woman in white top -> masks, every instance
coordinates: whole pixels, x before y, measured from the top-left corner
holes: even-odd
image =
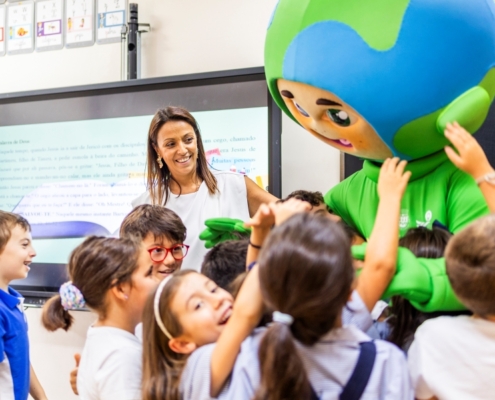
[[[168,107],[157,111],[152,120],[148,136],[147,169],[147,191],[133,202],[133,206],[144,204],[161,204],[177,213],[183,221],[187,229],[187,237],[185,243],[190,246],[188,257],[184,259],[183,269],[193,269],[199,271],[203,257],[207,250],[198,235],[205,229],[204,221],[210,218],[225,217],[246,220],[255,214],[260,204],[277,200],[274,196],[262,189],[248,177],[230,172],[209,170],[199,128],[195,119],[187,110],[177,107]]]

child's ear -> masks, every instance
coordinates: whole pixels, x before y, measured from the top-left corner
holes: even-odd
[[[127,301],[129,296],[130,289],[130,285],[125,283],[121,283],[123,284],[117,284],[112,286],[110,290],[113,296],[119,300],[123,301]]]
[[[175,353],[184,354],[191,354],[197,347],[195,343],[179,338],[173,338],[171,339],[170,339],[168,344],[171,350],[175,352]]]

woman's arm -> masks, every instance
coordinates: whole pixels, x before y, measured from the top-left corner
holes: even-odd
[[[368,242],[363,269],[358,278],[357,291],[367,308],[371,311],[386,289],[394,275],[396,270],[399,231],[400,206],[411,172],[403,172],[407,161],[401,161],[397,158],[385,160],[381,169],[378,184],[378,192],[380,199],[374,226]]]
[[[261,204],[265,203],[268,204],[279,199],[268,192],[259,187],[256,183],[246,176],[245,175],[245,180],[246,184],[248,205],[250,217],[253,217],[256,213]]]

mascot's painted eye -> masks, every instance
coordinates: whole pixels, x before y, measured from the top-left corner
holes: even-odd
[[[298,103],[294,102],[294,104],[297,109],[303,116],[308,117],[309,117],[309,115]]]
[[[345,127],[349,126],[351,123],[350,119],[346,111],[335,109],[328,109],[327,112],[328,117],[334,122],[339,125]]]

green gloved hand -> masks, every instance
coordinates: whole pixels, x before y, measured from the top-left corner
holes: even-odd
[[[395,275],[382,297],[387,298],[396,295],[402,296],[411,302],[414,307],[423,312],[444,311],[457,311],[466,309],[454,294],[447,276],[444,258],[436,259],[416,258],[412,252],[405,248],[399,247],[397,262],[397,270]],[[367,244],[358,246],[353,246],[352,251],[354,258],[364,260]]]
[[[249,235],[252,229],[244,227],[244,221],[238,219],[224,218],[213,218],[205,221],[206,229],[202,231],[199,237],[201,240],[205,241],[205,247],[209,249],[213,247],[217,244],[227,240],[238,240]]]

